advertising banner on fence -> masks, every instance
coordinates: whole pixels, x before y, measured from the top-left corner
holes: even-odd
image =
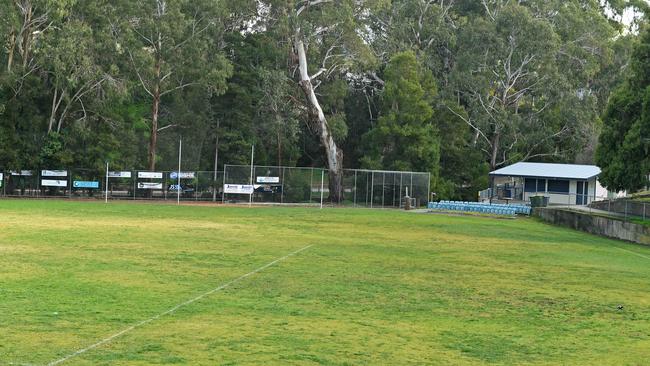
[[[34,173],[30,170],[23,170],[19,171],[12,171],[10,172],[12,176],[32,176],[33,174]]]
[[[254,187],[253,185],[231,184],[224,184],[224,193],[235,194],[246,194],[251,195],[254,191]]]
[[[108,177],[111,178],[131,178],[131,172],[129,171],[109,171],[108,173]]]
[[[177,178],[184,179],[194,179],[195,177],[195,172],[180,172],[180,174],[174,171],[170,173],[170,178],[173,179],[179,179]]]
[[[73,187],[76,188],[81,188],[98,189],[99,187],[99,182],[97,181],[73,181]]]
[[[2,187],[3,183],[4,177],[3,173],[0,173],[0,187]]]
[[[163,175],[163,173],[161,172],[138,172],[138,178],[160,179],[162,179]]]
[[[68,173],[66,170],[42,170],[41,172],[41,176],[44,177],[67,177]]]
[[[186,185],[181,185],[180,188],[181,192],[185,193],[189,193],[194,192],[194,188],[192,186]],[[169,186],[168,189],[170,192],[177,192],[179,189],[179,185],[175,184],[173,184]]]
[[[138,182],[137,186],[139,190],[140,189],[147,189],[158,190],[162,190],[163,186],[163,184],[162,183],[146,182]]]
[[[41,181],[41,186],[52,187],[67,187],[67,180],[52,180],[44,179],[42,180]]]
[[[257,183],[278,183],[280,182],[280,178],[278,177],[271,177],[263,176],[259,176],[255,179],[257,179]]]

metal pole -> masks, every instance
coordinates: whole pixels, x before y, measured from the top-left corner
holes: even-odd
[[[310,182],[309,191],[310,189],[309,203],[311,203],[312,196],[313,182],[313,168],[310,168]],[[281,188],[284,189],[284,187]]]
[[[625,211],[624,219],[627,220],[628,203],[628,200],[627,199],[623,200],[625,201],[625,206],[624,213]]]
[[[355,170],[354,181],[354,185],[353,202],[353,206],[356,207],[356,203],[357,187],[357,170]]]
[[[392,186],[392,199],[391,206],[394,207],[395,205],[395,188],[396,184],[395,182],[396,178],[395,173],[392,173],[393,178],[393,182],[391,188]]]
[[[430,196],[431,198],[431,173],[428,173],[427,190],[427,198],[428,200]],[[515,195],[516,193],[516,188],[515,190]]]
[[[182,147],[182,139],[183,138],[179,139],[179,150],[178,161],[177,182],[177,204],[180,205],[180,201],[181,183],[181,167]]]
[[[371,184],[370,201],[370,208],[373,208],[374,194],[374,172],[375,171],[371,172]]]
[[[386,172],[382,173],[383,178],[382,179],[382,207],[383,209],[385,205],[384,202],[385,191],[384,193],[385,187],[385,173]]]
[[[224,164],[223,174],[222,197],[222,204],[225,203],[225,190],[227,166],[227,164]]]
[[[107,160],[106,164],[106,168],[105,187],[105,203],[109,202],[108,201],[108,193],[109,175],[109,164]]]
[[[366,190],[364,195],[365,199],[365,207],[368,207],[368,195],[369,191],[368,190],[368,186],[369,182],[367,178],[367,171],[365,172],[366,176]]]
[[[284,179],[286,167],[282,167],[282,175],[281,180],[282,178],[281,185],[281,203],[283,203],[284,184]]]
[[[396,207],[398,208],[402,208],[402,172],[399,172],[399,197],[397,197],[399,200],[399,205]]]
[[[254,169],[253,165],[254,161],[254,145],[252,145],[251,148],[251,160],[250,179],[250,184],[252,187],[253,183],[253,179]],[[249,196],[249,208],[252,204],[252,202],[254,190]]]
[[[72,188],[73,172],[71,169],[69,172],[68,187],[65,188],[69,189],[68,194],[68,198],[71,198],[72,196]]]
[[[219,131],[220,119],[218,119],[217,122],[217,130],[215,152],[214,170],[213,181],[213,202],[216,202],[217,186],[217,181],[218,163],[218,159],[219,137]]]
[[[320,207],[322,210],[323,206],[323,201],[324,183],[324,170],[321,170],[321,181],[320,198]]]
[[[410,175],[411,175],[410,178],[410,189],[409,189],[411,193],[412,196],[413,194],[413,172],[411,172]]]

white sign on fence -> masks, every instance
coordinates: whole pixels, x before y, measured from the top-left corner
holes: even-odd
[[[194,179],[195,177],[195,172],[180,172],[180,174],[175,171],[170,173],[170,178],[173,179]]]
[[[66,170],[42,170],[41,175],[41,176],[46,177],[67,177],[68,173]]]
[[[163,175],[163,173],[161,172],[138,172],[138,178],[145,178],[158,179],[162,179]]]
[[[44,179],[42,180],[41,181],[41,186],[56,187],[67,187],[67,180],[52,180]]]
[[[246,194],[251,195],[254,191],[254,187],[253,185],[231,184],[224,184],[224,193],[235,194]]]
[[[3,173],[0,173],[0,187],[2,187],[3,183],[4,177]]]
[[[162,183],[148,182],[138,182],[137,186],[139,190],[140,189],[145,189],[160,190],[163,188],[163,184]]]
[[[131,178],[131,172],[129,171],[109,171],[108,173],[108,177],[111,178]]]
[[[12,171],[10,172],[12,176],[32,176],[33,174],[34,173],[30,170],[23,170],[19,171]]]
[[[257,179],[257,183],[278,183],[280,182],[280,178],[278,177],[271,177],[263,176],[259,176],[255,179]]]

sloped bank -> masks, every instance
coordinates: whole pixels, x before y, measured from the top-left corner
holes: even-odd
[[[594,215],[587,212],[578,212],[560,208],[537,208],[533,210],[533,216],[538,217],[547,222],[557,225],[567,227],[601,236],[628,241],[645,245],[650,245],[650,227],[609,217]]]

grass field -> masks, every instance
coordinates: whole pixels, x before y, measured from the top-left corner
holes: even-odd
[[[551,226],[529,219],[505,220],[480,217],[460,217],[381,210],[167,206],[151,204],[2,200],[0,206],[0,365],[47,365],[125,330],[122,334],[60,363],[67,365],[144,365],[148,364],[235,365],[392,365],[415,364],[451,365],[572,364],[595,365],[647,365],[650,361],[650,249]],[[164,315],[169,309],[260,268],[261,270]],[[301,252],[284,257],[311,244]]]

